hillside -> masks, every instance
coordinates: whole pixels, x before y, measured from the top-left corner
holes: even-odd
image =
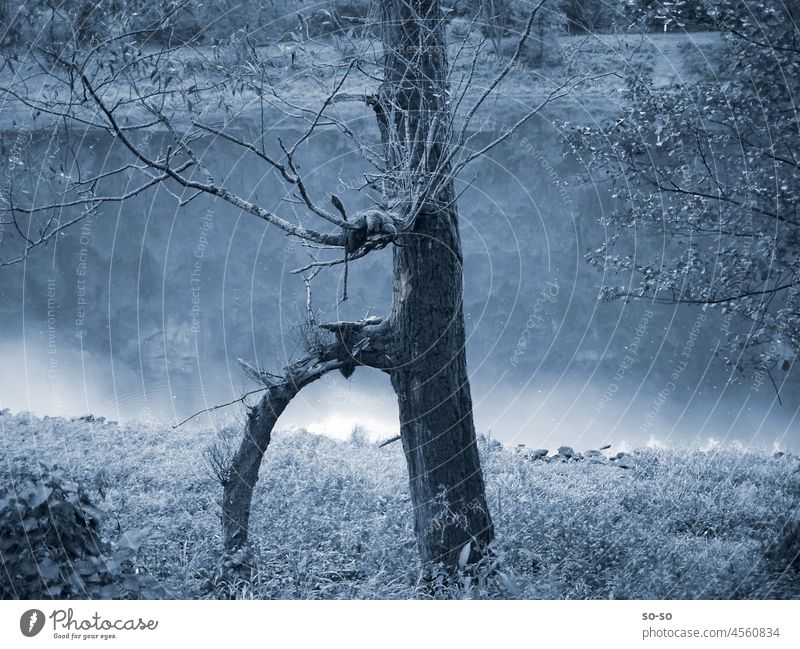
[[[796,456],[749,452],[644,449],[610,462],[602,453],[584,453],[581,459],[567,459],[563,453],[544,461],[524,449],[504,448],[494,440],[480,439],[489,500],[498,536],[493,560],[453,585],[437,575],[424,579],[414,546],[406,472],[399,443],[380,448],[357,436],[347,443],[299,431],[277,433],[267,452],[255,496],[251,525],[253,582],[228,584],[219,580],[220,489],[204,462],[204,450],[218,435],[212,431],[139,423],[122,426],[102,420],[39,418],[4,411],[0,419],[1,484],[16,486],[24,475],[55,464],[86,487],[93,502],[107,513],[104,535],[113,539],[125,531],[145,528],[138,562],[177,598],[429,598],[697,598],[800,598],[800,462]],[[238,430],[227,430],[222,439],[238,435]]]

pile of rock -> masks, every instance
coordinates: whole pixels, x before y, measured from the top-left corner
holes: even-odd
[[[546,449],[535,449],[529,456],[529,458],[534,461],[538,460],[547,459],[547,456],[550,450]]]
[[[577,452],[569,446],[560,446],[556,454],[550,456],[548,449],[540,448],[535,450],[526,448],[524,444],[518,444],[517,450],[523,457],[532,462],[540,461],[550,463],[586,462],[616,466],[620,468],[629,469],[634,467],[634,459],[632,455],[624,452],[620,452],[607,456],[602,451],[607,450],[610,446],[605,446],[598,450],[594,449],[588,450],[584,453]]]
[[[616,455],[609,458],[610,463],[612,463],[619,468],[630,469],[635,467],[634,457],[630,454],[622,452],[618,452]]]

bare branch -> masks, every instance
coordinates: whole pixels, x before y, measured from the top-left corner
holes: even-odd
[[[547,105],[570,94],[578,85],[601,78],[617,74],[613,71],[594,75],[584,76],[577,79],[569,79],[550,92],[543,100],[519,119],[502,134],[481,148],[455,164],[453,168],[452,176],[455,177],[466,166],[477,158],[481,157],[513,135],[522,126],[534,116],[541,112]]]
[[[378,448],[382,448],[400,440],[401,440],[401,436],[397,435],[390,438],[384,441],[378,445]]]
[[[105,116],[112,129],[118,138],[133,155],[150,167],[161,171],[184,187],[201,191],[218,197],[282,229],[293,236],[329,245],[341,245],[342,238],[340,234],[332,235],[327,235],[292,224],[269,211],[245,200],[220,186],[210,183],[204,184],[184,177],[167,165],[149,157],[131,141],[120,127],[115,118],[112,110],[108,108],[95,90],[86,76],[82,74],[81,79],[83,85]]]

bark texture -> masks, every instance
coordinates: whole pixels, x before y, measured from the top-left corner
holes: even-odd
[[[321,325],[333,337],[305,359],[286,367],[282,377],[264,379],[270,387],[260,403],[250,411],[244,439],[233,461],[223,500],[224,546],[229,553],[243,546],[247,539],[252,494],[273,427],[289,402],[304,386],[336,368],[348,376],[355,366],[366,365],[388,373],[399,402],[401,437],[408,468],[416,536],[422,561],[457,566],[467,543],[470,549],[467,559],[476,561],[493,537],[476,440],[466,359],[463,308],[463,261],[453,181],[439,182],[449,177],[450,167],[445,161],[452,140],[447,83],[448,67],[439,0],[381,0],[385,80],[376,96],[371,98],[383,139],[387,169],[400,169],[387,190],[397,197],[397,210],[407,226],[394,237],[392,309],[388,319]]]
[[[223,537],[225,551],[229,553],[236,551],[246,543],[248,534],[253,490],[258,479],[258,475],[263,456],[271,440],[271,433],[278,418],[292,399],[296,391],[284,388],[270,389],[257,405],[249,411],[243,439],[230,468],[230,477],[224,486],[223,497]]]
[[[268,375],[249,368],[252,377],[267,384],[266,392],[258,404],[249,410],[244,435],[239,448],[232,461],[223,492],[222,516],[224,550],[229,556],[247,543],[252,499],[263,456],[271,440],[271,434],[278,419],[293,398],[306,386],[332,371],[348,371],[357,365],[368,365],[381,369],[390,358],[387,343],[387,325],[378,317],[359,322],[339,322],[322,324],[317,328],[327,335],[327,339],[319,338],[313,342],[315,346],[308,355],[285,367],[282,375]]]
[[[465,544],[471,543],[470,560],[476,559],[493,537],[493,527],[485,496],[484,483],[477,446],[466,360],[463,309],[463,261],[453,183],[447,182],[425,200],[410,229],[402,235],[394,248],[394,292],[389,324],[398,364],[389,372],[399,403],[401,436],[408,467],[418,546],[423,561],[456,565]],[[376,111],[381,124],[388,166],[409,162],[398,157],[410,157],[418,177],[446,178],[450,167],[441,165],[450,138],[447,73],[448,67],[439,0],[382,0],[385,77]]]

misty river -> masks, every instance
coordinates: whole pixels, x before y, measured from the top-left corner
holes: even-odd
[[[725,334],[733,326],[718,311],[638,302],[599,302],[597,298],[604,275],[584,261],[584,255],[601,244],[605,233],[597,219],[614,206],[609,186],[580,182],[580,163],[564,153],[556,118],[587,119],[587,108],[570,104],[569,114],[551,112],[530,122],[516,137],[470,167],[460,182],[469,362],[477,428],[508,444],[586,449],[609,443],[623,449],[648,444],[740,445],[799,450],[797,380],[782,385],[779,400],[769,377],[757,371],[731,383],[734,372],[725,363]],[[308,250],[252,216],[201,197],[178,211],[176,197],[161,187],[118,206],[105,205],[99,215],[80,224],[20,265],[2,269],[0,407],[51,415],[75,416],[91,413],[118,420],[163,418],[175,423],[204,408],[235,399],[255,388],[239,367],[237,357],[270,370],[297,356],[306,296],[302,278],[289,272],[309,261]],[[330,375],[303,391],[280,420],[279,427],[298,426],[341,437],[360,424],[376,438],[396,434],[398,411],[387,377],[361,367],[350,380]],[[337,304],[342,288],[342,266],[324,271],[315,282],[313,297],[319,320],[350,319],[386,312],[392,292],[390,251],[386,250],[350,264],[347,302]],[[335,191],[357,208],[367,205],[345,186],[358,181],[360,158],[335,134],[317,134],[301,164],[319,197]],[[212,162],[232,191],[273,210],[287,197],[272,173],[223,142],[206,142]],[[86,133],[79,142],[81,164],[95,170],[119,166],[123,154],[114,142]],[[47,150],[47,132],[32,135],[25,152],[37,164],[56,164],[58,155]],[[242,416],[240,404],[195,418],[191,425],[211,426]],[[504,115],[485,123],[477,142],[502,126]],[[663,244],[659,241],[632,240],[631,254]],[[290,128],[277,120],[266,134],[267,143]],[[6,133],[3,147],[7,155],[19,135]],[[121,178],[105,190],[122,194],[126,189]],[[47,192],[32,175],[27,191]],[[242,123],[241,136],[252,137],[253,125]]]

